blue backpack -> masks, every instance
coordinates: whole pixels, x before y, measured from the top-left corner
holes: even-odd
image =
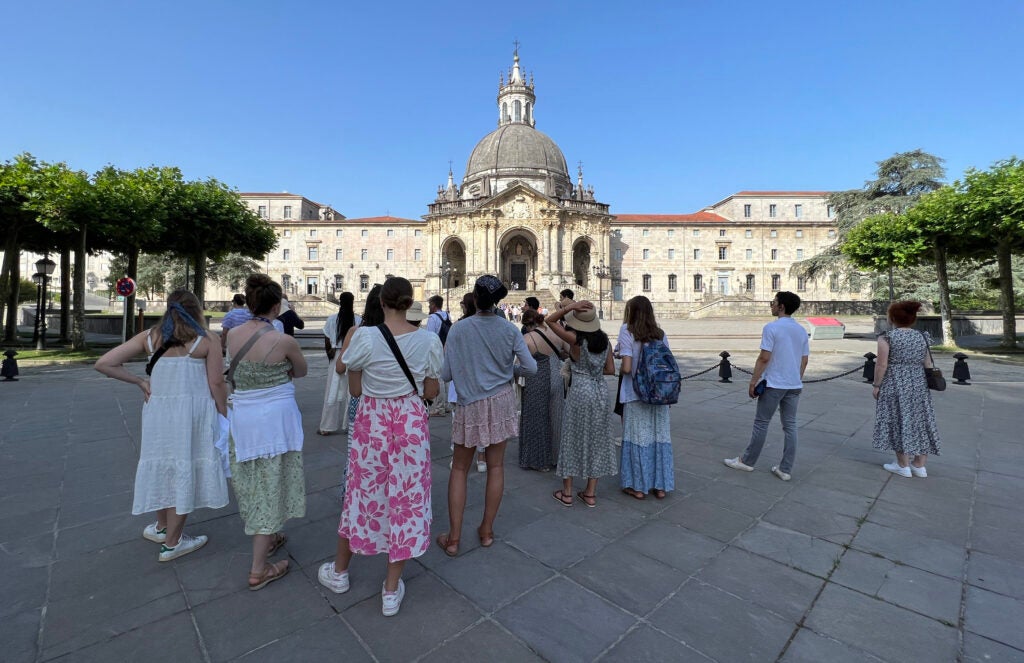
[[[681,375],[676,361],[665,341],[660,339],[643,343],[633,370],[633,380],[634,390],[641,402],[658,405],[670,405],[678,402],[681,385]]]

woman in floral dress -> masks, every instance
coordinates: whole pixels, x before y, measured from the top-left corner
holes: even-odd
[[[388,554],[386,577],[382,588],[382,615],[397,615],[406,591],[401,576],[406,560],[420,556],[429,548],[431,515],[430,437],[425,399],[431,400],[438,395],[443,352],[439,336],[406,321],[406,312],[413,303],[413,288],[407,279],[392,276],[383,285],[380,296],[385,322],[377,327],[358,327],[341,359],[348,372],[351,394],[361,396],[350,434],[348,475],[335,559],[319,567],[318,581],[336,594],[348,591],[350,585],[348,568],[353,554],[369,555]],[[388,343],[391,336],[412,375],[407,375]]]
[[[924,369],[932,367],[928,337],[922,332],[913,329],[921,303],[913,301],[899,301],[889,305],[888,316],[893,328],[878,337],[877,361],[874,382],[873,395],[877,402],[873,441],[873,448],[896,452],[896,462],[883,464],[885,470],[903,477],[927,477],[926,463],[928,454],[938,455],[940,443],[930,392],[928,388]]]

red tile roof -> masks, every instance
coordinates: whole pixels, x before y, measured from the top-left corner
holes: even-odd
[[[711,212],[702,211],[697,213],[687,214],[615,214],[616,221],[626,223],[643,223],[652,224],[675,223],[715,223],[728,222],[727,218]]]

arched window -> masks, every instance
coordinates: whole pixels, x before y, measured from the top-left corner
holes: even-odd
[[[668,292],[677,292],[677,276],[674,274],[670,274],[668,277]]]
[[[519,122],[523,119],[521,117],[522,109],[522,103],[518,100],[513,101],[514,117],[514,121]]]
[[[651,274],[644,274],[642,278],[642,290],[645,292],[651,292]]]
[[[525,108],[525,119],[527,123],[531,123],[531,103],[526,101]]]
[[[694,274],[693,279],[693,288],[694,292],[701,292],[703,289],[703,282],[701,274]]]
[[[773,274],[771,277],[771,287],[773,291],[778,291],[781,287],[781,277],[777,274]]]
[[[509,120],[508,107],[506,102],[502,102],[502,122],[508,122]]]

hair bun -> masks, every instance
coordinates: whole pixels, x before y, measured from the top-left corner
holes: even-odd
[[[260,288],[265,287],[271,283],[272,283],[272,279],[268,275],[260,273],[254,273],[249,276],[246,281],[247,288]]]

